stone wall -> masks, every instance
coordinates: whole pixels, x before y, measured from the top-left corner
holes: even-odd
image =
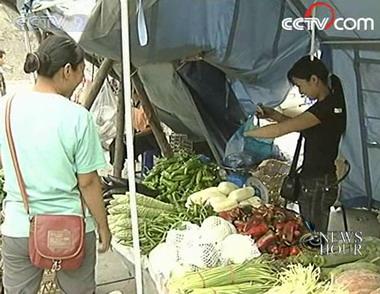
[[[19,16],[16,12],[9,8],[5,5],[0,3],[0,48],[6,52],[6,64],[4,69],[6,81],[25,80],[30,80],[29,76],[23,72],[23,67],[24,61],[26,54],[26,48],[24,38],[24,32],[18,29],[15,24],[17,19]],[[36,48],[37,41],[34,35],[31,31],[29,34],[31,40],[32,48]]]

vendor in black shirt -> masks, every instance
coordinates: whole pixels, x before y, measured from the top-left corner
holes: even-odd
[[[262,106],[258,108],[258,115],[263,118],[270,118],[278,123],[273,124],[247,132],[245,135],[260,138],[272,138],[281,136],[291,132],[300,132],[304,138],[304,158],[300,177],[301,189],[298,200],[303,218],[312,222],[315,226],[316,231],[327,232],[330,208],[336,200],[338,192],[335,162],[341,137],[346,127],[346,110],[343,89],[339,78],[335,75],[331,75],[324,64],[317,58],[311,60],[309,56],[305,56],[295,63],[288,73],[288,80],[299,88],[300,93],[316,101],[307,111],[293,118],[288,117],[269,107]]]

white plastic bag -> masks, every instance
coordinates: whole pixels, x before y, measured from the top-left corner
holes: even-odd
[[[223,264],[230,264],[228,263],[240,264],[246,261],[257,257],[261,255],[261,254],[255,243],[253,239],[248,236],[237,234],[231,234],[224,239],[219,245],[220,255],[221,260]]]
[[[165,281],[169,279],[172,271],[177,265],[177,260],[176,247],[171,244],[165,243],[161,243],[154,248],[149,254],[149,261],[151,266],[151,270],[156,274],[162,275]]]
[[[231,234],[236,233],[236,231],[233,225],[232,225],[227,221],[222,218],[215,216],[210,216],[204,220],[201,226],[201,231],[200,229],[201,234],[200,236],[203,241],[211,243],[218,243],[224,240],[227,236]]]
[[[112,141],[116,136],[116,125],[117,103],[117,96],[113,92],[111,87],[107,81],[105,81],[90,110],[94,117],[96,123],[99,128],[99,134],[101,139],[102,145],[107,150]]]

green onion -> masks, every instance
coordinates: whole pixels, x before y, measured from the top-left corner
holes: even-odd
[[[277,278],[275,274],[275,270],[271,267],[270,263],[260,259],[256,259],[245,263],[237,265],[231,265],[218,267],[195,272],[188,273],[179,278],[175,278],[169,281],[169,285],[170,293],[187,293],[186,291],[203,288],[217,287],[234,284],[240,284],[250,282],[257,284],[273,285],[277,282]]]
[[[269,290],[272,286],[271,284],[248,283],[245,283],[241,284],[229,285],[225,286],[208,288],[190,290],[184,293],[199,294],[253,294],[251,293],[259,294],[263,294]]]

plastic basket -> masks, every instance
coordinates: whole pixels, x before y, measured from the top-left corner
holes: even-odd
[[[38,294],[53,294],[60,293],[59,289],[55,282],[55,273],[49,270],[45,270],[43,276],[41,283],[40,290],[39,288]]]
[[[268,195],[269,199],[268,200],[270,203],[281,204],[282,200],[280,196],[280,191],[282,184],[283,180],[289,172],[290,166],[287,162],[277,160],[273,159],[269,159],[262,162],[258,168],[253,174],[255,176],[264,184],[268,191]]]

